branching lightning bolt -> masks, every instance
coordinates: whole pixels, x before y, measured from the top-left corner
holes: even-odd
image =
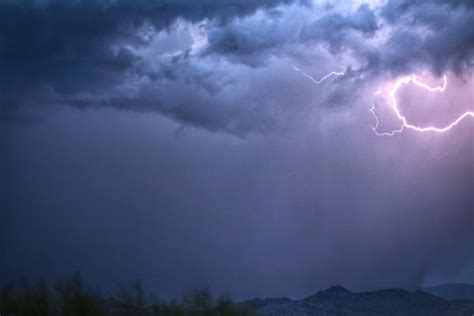
[[[390,90],[388,98],[390,101],[390,107],[402,123],[401,127],[390,132],[379,132],[378,129],[380,122],[375,110],[375,105],[373,102],[370,110],[375,120],[375,125],[371,127],[377,136],[392,136],[403,131],[405,128],[417,131],[418,132],[432,132],[443,133],[448,131],[460,123],[464,119],[468,117],[474,117],[474,112],[471,110],[465,112],[446,126],[442,127],[429,126],[425,127],[416,126],[408,122],[407,118],[402,114],[398,106],[398,102],[396,95],[399,89],[404,85],[411,83],[430,92],[445,92],[448,82],[446,74],[443,78],[443,86],[431,87],[425,83],[419,81],[415,75],[410,76],[404,77],[398,80]],[[377,95],[381,95],[381,91],[377,91]]]
[[[474,117],[474,111],[470,110],[463,113],[456,119],[444,127],[429,126],[423,127],[409,123],[407,118],[402,114],[398,106],[398,101],[396,97],[397,92],[401,87],[410,83],[426,90],[431,93],[438,92],[442,93],[446,90],[448,82],[447,75],[443,76],[443,85],[432,87],[425,83],[419,80],[415,74],[401,78],[395,82],[389,93],[388,98],[390,102],[390,108],[396,115],[396,116],[402,123],[401,127],[388,132],[379,132],[378,130],[380,122],[375,109],[375,105],[373,102],[370,110],[375,120],[375,125],[371,127],[377,136],[393,136],[398,133],[400,133],[405,129],[410,129],[419,132],[430,132],[443,133],[448,131],[457,125],[463,120],[468,117]],[[301,74],[309,79],[316,84],[321,84],[326,80],[334,76],[344,76],[346,72],[341,72],[333,71],[322,77],[318,80],[297,67],[293,66],[294,70],[301,73]],[[376,95],[382,95],[382,91],[377,91]]]
[[[302,70],[294,66],[294,70],[303,74],[303,76],[304,76],[310,79],[313,83],[317,84],[321,84],[322,83],[327,79],[328,79],[333,76],[342,76],[346,74],[343,72],[339,72],[333,71],[327,74],[321,78],[322,79],[317,80],[313,77]]]

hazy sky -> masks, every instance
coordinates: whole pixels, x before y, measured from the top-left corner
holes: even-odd
[[[392,136],[376,136],[400,129],[403,123],[392,109],[391,91],[409,125],[444,127],[474,108],[474,2],[470,0],[441,1],[391,0],[384,1],[160,0],[75,0],[2,0],[0,10],[0,284],[20,278],[21,274],[53,280],[80,270],[87,281],[107,289],[119,283],[141,279],[147,289],[164,298],[176,297],[195,287],[210,287],[215,293],[229,293],[235,297],[274,296],[301,297],[337,283],[354,290],[429,285],[444,282],[474,282],[474,150],[472,117],[467,117],[445,132],[420,132],[407,127]],[[443,75],[447,76],[446,91],[430,91],[411,82],[394,91],[396,83],[411,75],[433,87],[443,85]],[[314,83],[333,71],[321,84]]]

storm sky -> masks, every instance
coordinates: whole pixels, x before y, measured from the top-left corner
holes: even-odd
[[[0,0],[0,284],[15,280],[24,275],[54,280],[79,270],[88,281],[103,288],[138,279],[160,298],[174,298],[195,287],[209,287],[214,293],[228,293],[236,298],[280,296],[301,297],[337,283],[354,290],[431,285],[444,282],[474,282],[474,162],[473,119],[469,116],[445,133],[422,132],[406,129],[391,136],[377,136],[376,132],[390,132],[402,126],[390,107],[389,91],[399,79],[413,74],[431,86],[442,85],[445,74],[448,81],[445,92],[430,92],[409,82],[396,93],[399,107],[412,125],[444,127],[474,106],[474,2],[470,0],[434,1],[398,0],[374,1],[246,0],[73,0]],[[333,71],[338,73],[319,84],[313,83]]]

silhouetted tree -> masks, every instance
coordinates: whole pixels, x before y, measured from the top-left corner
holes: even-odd
[[[213,309],[213,305],[212,298],[208,289],[197,289],[190,295],[185,298],[184,303],[185,301],[185,306],[191,315],[195,316],[212,315]]]
[[[137,281],[129,287],[123,288],[118,291],[114,298],[116,302],[117,307],[113,315],[122,316],[141,316],[145,315],[145,308],[146,302],[143,289],[140,282]]]
[[[179,303],[174,302],[150,303],[146,300],[143,288],[139,282],[134,283],[128,287],[122,288],[113,296],[106,300],[101,297],[100,293],[85,285],[78,272],[74,276],[57,283],[53,290],[49,289],[45,281],[39,280],[34,286],[30,285],[28,279],[24,278],[20,281],[19,286],[11,285],[3,287],[0,291],[0,312],[2,316],[251,316],[255,315],[254,311],[243,306],[233,303],[228,297],[213,298],[207,289],[199,289],[194,291]]]
[[[20,286],[18,289],[11,285],[3,288],[0,300],[0,311],[6,314],[10,314],[18,316],[52,316],[56,315],[55,305],[44,281],[40,279],[35,286],[31,287],[27,278],[22,278],[20,282]]]
[[[106,315],[103,306],[103,301],[98,293],[83,285],[82,279],[79,273],[76,273],[73,277],[64,281],[60,282],[56,285],[56,290],[58,294],[58,307],[61,316],[99,316]]]

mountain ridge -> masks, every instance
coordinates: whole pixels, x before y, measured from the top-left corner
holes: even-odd
[[[453,299],[464,300],[474,300],[474,285],[466,283],[448,283],[444,284],[440,284],[435,286],[420,288],[424,291],[443,298],[453,300]]]
[[[437,315],[466,315],[470,316],[474,315],[474,300],[452,300],[443,298],[421,290],[410,291],[397,288],[372,291],[358,292],[353,292],[341,286],[332,286],[332,287],[319,291],[312,295],[301,299],[277,298],[255,299],[249,300],[244,303],[257,309],[259,315],[266,316],[282,316],[287,315],[298,316],[321,315],[331,316],[348,315]]]

